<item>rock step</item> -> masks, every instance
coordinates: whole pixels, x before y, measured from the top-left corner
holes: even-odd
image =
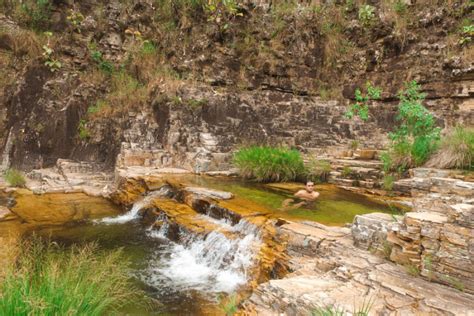
[[[474,182],[466,181],[450,178],[446,178],[432,177],[428,178],[414,177],[415,178],[403,179],[394,182],[394,190],[405,192],[410,192],[411,190],[415,190],[429,192],[433,192],[445,194],[454,194],[465,197],[474,198]]]
[[[376,188],[380,188],[381,186],[381,181],[361,180],[342,178],[337,177],[337,178],[330,177],[328,180],[329,183],[334,184],[339,186],[360,187],[370,189]]]
[[[168,232],[170,238],[177,240],[177,233],[179,229],[183,229],[195,235],[206,235],[212,232],[221,232],[227,237],[233,239],[239,237],[236,233],[227,227],[215,223],[210,219],[204,217],[189,206],[170,199],[156,198],[151,202],[149,206],[156,209],[151,211],[157,215],[164,213],[172,224],[176,226]],[[160,226],[163,224],[156,221],[155,226]]]

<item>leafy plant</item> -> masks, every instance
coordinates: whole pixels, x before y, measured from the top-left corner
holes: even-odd
[[[369,101],[374,100],[380,99],[382,91],[381,88],[375,87],[370,82],[366,82],[366,87],[367,93],[363,94],[359,88],[356,89],[355,94],[356,103],[352,104],[349,108],[346,113],[346,117],[351,118],[355,116],[359,116],[362,120],[367,121],[369,117]]]
[[[209,15],[208,21],[214,21],[219,23],[222,20],[227,16],[228,17],[242,16],[243,14],[239,12],[239,6],[237,1],[233,0],[208,0],[203,6],[205,10]]]
[[[79,136],[80,139],[83,140],[90,138],[90,133],[87,127],[86,128],[86,124],[87,122],[83,119],[82,118],[79,122],[78,128]]]
[[[80,33],[81,32],[80,27],[84,19],[85,19],[82,13],[79,11],[71,9],[68,14],[67,19],[72,26],[74,30],[75,30]]]
[[[440,128],[436,127],[434,117],[422,104],[426,95],[420,92],[420,88],[415,80],[405,84],[405,89],[399,93],[400,102],[398,108],[398,114],[397,119],[401,124],[389,136],[392,142],[390,150],[382,156],[385,171],[393,171],[402,172],[408,168],[414,166],[419,166],[426,162],[432,153],[436,150],[440,136]]]
[[[112,74],[114,70],[114,66],[108,61],[104,59],[103,55],[100,51],[95,49],[91,49],[90,54],[91,57],[93,61],[95,61],[101,71],[108,75]]]
[[[10,185],[16,187],[24,187],[26,183],[26,181],[22,173],[14,168],[10,168],[5,171],[4,177],[6,182]]]
[[[54,51],[50,43],[50,38],[52,37],[52,33],[50,32],[44,32],[44,33],[48,39],[47,44],[43,45],[43,48],[42,46],[43,51],[42,55],[45,60],[44,65],[48,66],[48,67],[52,73],[60,69],[62,66],[61,62],[53,57]]]
[[[252,147],[243,148],[234,153],[233,162],[240,170],[241,175],[245,178],[254,179],[259,182],[282,181],[289,181],[294,180],[299,176],[305,174],[305,167],[301,155],[298,151],[281,147],[277,148],[266,146],[250,146]]]
[[[474,24],[469,24],[471,25],[466,25],[462,27],[461,34],[461,39],[459,40],[459,44],[462,45],[466,45],[471,42],[473,37],[474,37]]]
[[[4,268],[6,270],[0,286],[0,315],[104,315],[115,311],[130,299],[138,298],[138,290],[130,283],[128,274],[127,261],[123,259],[121,251],[100,252],[95,244],[91,244],[84,246],[73,246],[67,251],[44,241],[35,236],[20,243],[16,260]]]
[[[363,26],[367,27],[371,25],[372,25],[373,21],[375,17],[375,7],[367,4],[360,7],[359,6],[358,15],[359,21],[361,22]]]
[[[426,165],[430,167],[443,168],[474,169],[474,128],[465,127],[461,125],[457,125],[446,137],[442,139],[440,147],[438,150],[428,162]]]

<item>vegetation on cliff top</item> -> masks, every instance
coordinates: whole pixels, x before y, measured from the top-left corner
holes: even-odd
[[[74,246],[65,254],[59,251],[58,246],[51,243],[47,243],[39,238],[35,237],[24,241],[20,244],[16,260],[6,267],[0,285],[0,315],[101,315],[108,314],[121,307],[129,300],[137,296],[138,291],[130,284],[126,261],[122,259],[121,251],[115,251],[108,253],[100,252],[95,245],[91,244],[84,246]]]

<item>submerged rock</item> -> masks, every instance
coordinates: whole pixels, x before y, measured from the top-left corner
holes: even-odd
[[[12,192],[17,204],[10,210],[24,221],[31,224],[46,225],[61,225],[66,223],[91,219],[119,213],[118,208],[106,199],[98,197],[92,197],[82,193],[51,193],[38,195],[28,190],[20,189]]]
[[[222,191],[205,188],[199,187],[186,187],[184,190],[191,193],[201,196],[220,200],[227,200],[233,198],[233,194],[229,192]]]

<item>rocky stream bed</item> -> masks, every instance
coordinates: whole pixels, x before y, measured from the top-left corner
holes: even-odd
[[[411,181],[403,180],[398,185],[410,186],[417,198],[366,196],[328,185],[317,185],[322,197],[314,210],[280,211],[278,205],[297,188],[298,184],[255,185],[220,175],[198,176],[176,169],[131,168],[118,170],[115,175],[100,174],[75,162],[60,161],[57,168],[34,171],[25,189],[4,188],[2,194],[3,214],[0,222],[2,245],[12,238],[35,231],[65,245],[94,241],[106,249],[124,247],[132,259],[134,281],[159,303],[150,310],[136,303],[126,307],[127,313],[152,315],[159,313],[208,315],[221,314],[219,299],[223,295],[236,295],[241,315],[308,315],[319,308],[334,306],[349,313],[369,305],[372,315],[412,315],[423,313],[442,315],[473,315],[472,244],[473,182],[450,178],[441,171],[418,169]],[[402,210],[411,200],[413,208]],[[400,206],[397,212],[386,204]],[[339,218],[337,212],[347,212]],[[415,275],[412,266],[419,267]]]

